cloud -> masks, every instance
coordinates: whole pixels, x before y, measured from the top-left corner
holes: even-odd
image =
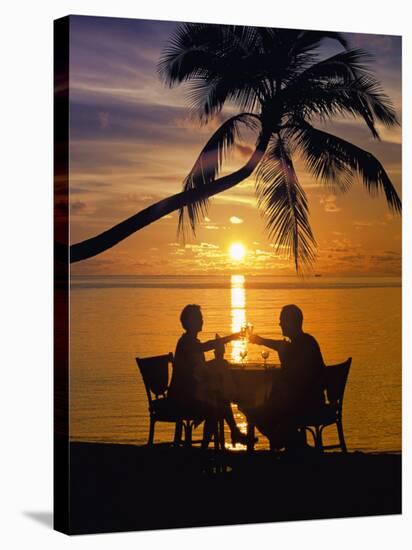
[[[133,262],[132,266],[135,267],[147,267],[152,266],[152,263],[146,260],[137,260]]]
[[[352,222],[355,227],[357,230],[366,228],[371,227],[374,225],[372,222],[368,221],[359,221],[355,220]]]
[[[327,195],[329,196],[323,197],[320,200],[320,204],[324,206],[324,211],[330,213],[338,212],[341,210],[336,204],[336,200],[337,200],[336,196],[332,195]]]
[[[240,152],[240,156],[242,157],[249,158],[253,153],[254,149],[249,146],[241,144],[236,144],[236,149],[239,154]]]
[[[99,111],[98,113],[98,117],[100,129],[107,129],[110,123],[110,113],[107,111]]]
[[[202,242],[199,244],[186,244],[184,248],[189,249],[193,251],[201,251],[205,250],[218,249],[219,247],[220,246],[210,243]]]
[[[77,99],[71,98],[70,103],[70,121],[71,139],[102,139],[101,130],[105,130],[105,139],[120,140],[128,141],[132,139],[137,142],[143,142],[170,143],[171,139],[184,143],[188,143],[188,131],[178,127],[174,124],[175,113],[181,113],[185,109],[178,106],[153,106],[149,104],[125,105],[121,103],[111,104],[109,112],[107,102],[99,101],[89,105]],[[202,141],[199,135],[199,145]]]
[[[373,49],[375,52],[379,52],[380,55],[384,54],[388,54],[396,49],[397,45],[400,41],[400,37],[395,36],[374,34],[348,33],[350,37],[351,45],[354,47],[358,47],[369,51]]]
[[[85,210],[87,207],[86,203],[85,203],[81,201],[75,201],[70,204],[70,209],[71,213],[76,214]]]
[[[213,197],[216,201],[233,204],[237,204],[245,206],[250,206],[254,208],[256,207],[256,200],[255,196],[248,193],[244,193],[226,192],[218,194]]]
[[[102,181],[98,175],[94,174],[89,177],[84,177],[80,174],[72,173],[71,176],[70,195],[85,194],[89,193],[102,192],[102,193],[106,190],[103,188],[110,188],[111,184],[105,181]],[[92,180],[94,176],[95,180]]]
[[[236,216],[231,216],[229,220],[231,224],[242,224],[244,220]]]
[[[378,261],[376,262],[380,263],[382,262],[395,264],[395,265],[400,267],[401,265],[401,254],[388,251],[390,252],[384,252],[376,254],[374,254],[370,256],[371,260]]]

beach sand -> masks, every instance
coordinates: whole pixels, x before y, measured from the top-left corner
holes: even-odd
[[[268,451],[249,453],[243,451],[215,453],[212,449],[203,455],[199,448],[175,448],[162,444],[150,448],[141,446],[71,442],[70,447],[70,517],[68,529],[62,529],[71,534],[204,526],[395,514],[401,514],[401,454],[389,453],[310,453],[300,457],[283,456],[277,457]],[[67,445],[58,442],[61,457],[67,457]],[[60,519],[56,516],[55,527],[59,529]]]

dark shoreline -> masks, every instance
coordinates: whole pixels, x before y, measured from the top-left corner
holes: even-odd
[[[221,525],[396,514],[401,514],[401,454],[389,453],[326,453],[322,455],[307,453],[303,456],[276,457],[267,450],[251,453],[229,451],[218,456],[211,450],[205,455],[198,449],[172,448],[166,445],[157,445],[151,448],[126,445],[71,442],[70,447],[70,510],[68,534],[79,534]],[[218,471],[223,463],[226,468],[226,472]]]

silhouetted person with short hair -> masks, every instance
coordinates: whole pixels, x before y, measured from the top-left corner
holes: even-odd
[[[206,419],[204,440],[206,444],[210,436],[211,423],[215,421],[219,415],[224,417],[230,428],[233,443],[247,444],[247,436],[240,431],[236,424],[231,407],[229,402],[223,400],[217,404],[214,395],[207,394],[205,390],[208,385],[207,381],[209,367],[206,362],[204,352],[214,349],[218,349],[218,357],[222,349],[224,354],[224,344],[239,337],[239,333],[202,342],[197,337],[203,326],[203,318],[200,306],[191,303],[185,307],[181,313],[180,319],[185,332],[178,340],[175,353],[172,379],[168,394],[170,399],[174,401],[181,411],[189,417],[201,420]]]
[[[303,318],[302,311],[295,305],[287,305],[282,308],[280,315],[280,325],[283,335],[290,340],[275,340],[263,338],[256,334],[250,336],[250,342],[265,346],[278,352],[281,364],[281,371],[279,379],[274,385],[270,396],[266,404],[259,408],[245,412],[254,422],[260,431],[269,438],[272,448],[280,448],[284,446],[291,446],[300,440],[297,436],[297,428],[300,418],[317,412],[325,403],[324,388],[324,363],[319,345],[313,336],[302,330]],[[301,443],[305,441],[303,433]]]

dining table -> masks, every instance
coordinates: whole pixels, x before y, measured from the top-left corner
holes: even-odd
[[[224,394],[226,399],[238,406],[240,410],[250,408],[258,407],[264,404],[270,396],[274,385],[279,378],[281,371],[280,365],[276,364],[266,364],[249,362],[245,364],[230,363],[224,385]],[[247,446],[248,451],[254,451],[255,425],[247,418],[247,433],[249,442]]]

